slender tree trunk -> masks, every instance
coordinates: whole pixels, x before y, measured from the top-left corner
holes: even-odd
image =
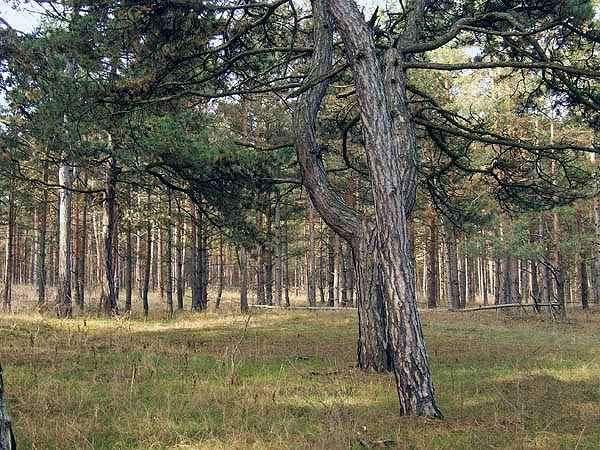
[[[558,213],[554,212],[552,215],[553,236],[554,248],[554,267],[555,272],[554,279],[556,287],[556,291],[557,303],[559,307],[559,311],[562,318],[566,319],[565,288],[566,278],[564,264],[561,247],[560,248],[561,238],[561,227],[560,220]]]
[[[438,287],[439,282],[438,263],[438,228],[437,217],[434,210],[430,207],[427,212],[428,239],[426,245],[427,262],[426,267],[426,279],[427,301],[428,308],[436,308],[438,303],[439,296]]]
[[[165,285],[166,291],[166,299],[168,314],[171,319],[174,315],[173,300],[173,240],[172,223],[171,219],[173,211],[172,208],[172,192],[169,190],[167,194],[168,220],[166,226],[166,281]]]
[[[445,232],[446,268],[447,277],[448,305],[449,310],[455,310],[460,308],[460,284],[458,270],[458,261],[456,239],[456,234],[452,224],[447,224],[444,226]]]
[[[206,246],[206,234],[204,228],[204,223],[202,211],[194,205],[193,228],[192,232],[193,236],[192,249],[193,247],[193,264],[192,287],[192,311],[199,311],[204,310],[207,306],[206,302],[207,296],[206,292],[208,277],[208,256]]]
[[[78,237],[76,237],[76,243],[78,247],[77,251],[75,253],[75,288],[76,302],[80,310],[83,311],[85,306],[85,286],[86,266],[87,244],[88,222],[88,217],[89,199],[86,194],[82,194],[81,205],[81,219],[76,229],[78,230]]]
[[[115,254],[115,250],[117,227],[117,210],[116,187],[117,168],[115,158],[111,158],[107,170],[104,203],[103,232],[104,260],[105,269],[104,273],[105,277],[105,285],[103,303],[103,307],[105,314],[110,315],[118,312],[117,301]]]
[[[184,308],[185,284],[184,274],[185,258],[184,249],[185,251],[185,222],[182,214],[180,202],[178,202],[177,236],[176,237],[177,242],[176,247],[176,276],[177,298],[177,309],[181,310]]]
[[[583,245],[578,256],[578,281],[581,306],[584,310],[589,308],[589,293],[588,282],[587,261],[589,257],[589,251],[587,245]],[[579,208],[576,212],[576,217],[578,232],[580,236],[585,232],[583,221],[583,213]]]
[[[125,311],[130,313],[132,305],[133,282],[134,276],[133,248],[132,231],[132,225],[129,219],[127,223],[126,234],[126,242],[125,257],[126,261],[125,268],[125,287],[126,291],[125,300]]]
[[[266,219],[265,224],[265,231],[266,241],[264,247],[264,256],[263,260],[264,266],[265,304],[272,306],[273,304],[273,241],[272,218],[272,208],[270,202],[271,201],[270,196],[267,196],[267,206],[265,216]]]
[[[143,280],[141,284],[141,294],[143,306],[144,317],[148,318],[149,308],[149,304],[148,297],[150,285],[151,268],[152,258],[152,249],[153,245],[152,238],[152,221],[148,218],[146,221],[146,245],[144,262],[143,273]],[[148,196],[148,202],[150,205],[150,193]]]
[[[283,283],[283,261],[284,257],[283,252],[283,241],[281,221],[281,212],[280,199],[277,198],[275,206],[274,216],[275,240],[275,261],[274,272],[275,280],[274,284],[275,290],[275,303],[278,307],[282,305]]]
[[[236,250],[239,270],[240,272],[240,308],[241,312],[245,314],[249,312],[248,301],[248,277],[247,256],[247,252],[245,248],[241,247]]]
[[[57,316],[63,318],[70,318],[72,315],[72,294],[71,290],[72,268],[72,201],[73,169],[68,163],[62,162],[59,169],[59,203],[59,223],[58,246],[58,256],[57,267],[58,271],[57,290],[55,305]]]
[[[354,267],[352,263],[352,250],[349,245],[346,245],[344,254],[344,258],[347,262],[347,265],[345,277],[346,302],[346,306],[352,307],[354,303],[354,299],[355,275]]]
[[[486,306],[489,304],[488,292],[489,288],[488,283],[488,273],[486,269],[487,263],[485,256],[480,258],[481,277],[482,281],[482,289],[483,305]]]
[[[263,214],[259,209],[257,212],[257,230],[261,238],[261,242],[257,245],[256,260],[256,303],[263,306],[266,302],[265,295],[265,282],[264,278],[265,274],[264,266],[265,256],[265,244],[262,239],[262,235],[264,227],[264,221]]]
[[[314,208],[309,198],[308,203],[307,232],[306,263],[307,296],[308,306],[316,306],[316,260],[315,237],[315,223],[316,221]]]
[[[219,237],[219,243],[218,266],[218,285],[217,296],[215,306],[218,309],[220,305],[224,288],[224,241],[222,233]]]
[[[592,218],[594,226],[594,231],[595,241],[593,246],[592,273],[592,292],[593,302],[597,304],[600,303],[600,197],[595,197],[592,202]]]
[[[283,257],[284,259],[282,267],[283,271],[283,285],[285,306],[288,307],[290,306],[290,298],[289,294],[290,288],[289,263],[289,245],[288,238],[289,240],[287,223],[288,222],[284,221],[283,226],[284,232],[284,236]]]
[[[8,199],[8,219],[5,246],[4,284],[3,295],[3,309],[6,311],[11,311],[12,305],[12,292],[13,278],[14,262],[15,260],[14,255],[15,247],[14,243],[15,239],[15,219],[16,221],[14,190],[9,186]]]

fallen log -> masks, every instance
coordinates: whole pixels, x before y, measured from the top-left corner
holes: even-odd
[[[462,309],[452,310],[449,311],[453,312],[471,312],[487,310],[495,310],[508,308],[523,307],[530,307],[535,308],[552,306],[554,307],[558,307],[558,304],[542,303],[535,304],[533,303],[510,303],[512,304],[489,305],[484,305],[476,307]]]
[[[355,307],[339,307],[321,306],[323,307],[315,306],[287,306],[265,305],[260,305],[257,304],[248,306],[252,308],[263,309],[269,309],[292,310],[319,310],[328,311],[345,310],[354,311],[358,309]]]

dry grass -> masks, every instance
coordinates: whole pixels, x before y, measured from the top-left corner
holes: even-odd
[[[423,317],[439,398],[447,419],[440,421],[398,417],[391,377],[361,374],[354,366],[355,319],[351,312],[300,312],[255,314],[249,320],[231,311],[193,315],[185,312],[168,322],[156,306],[154,317],[147,321],[130,318],[106,320],[83,316],[64,322],[24,312],[0,316],[0,360],[4,366],[9,400],[20,448],[49,449],[152,449],[173,448],[190,449],[375,448],[385,446],[426,449],[542,448],[597,449],[600,443],[600,314],[577,314],[568,325],[521,317],[511,318],[493,313],[464,314],[428,313]]]

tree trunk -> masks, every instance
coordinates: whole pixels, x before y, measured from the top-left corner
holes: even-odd
[[[595,241],[593,246],[592,273],[592,292],[593,302],[597,304],[600,303],[600,197],[594,197],[592,205],[592,216],[594,227],[594,231]]]
[[[307,232],[306,255],[306,266],[305,264],[306,271],[307,293],[308,306],[316,306],[316,281],[317,276],[315,238],[315,223],[316,221],[314,208],[309,198],[307,205]]]
[[[428,308],[432,309],[437,307],[439,295],[438,288],[439,281],[438,264],[438,226],[436,213],[432,207],[428,208],[426,217],[428,229],[428,237],[426,245],[427,262],[426,265],[426,280],[427,302]]]
[[[582,245],[578,257],[578,281],[581,306],[584,310],[589,308],[589,296],[588,281],[587,262],[589,255],[589,250],[587,245]],[[576,218],[579,237],[582,236],[585,231],[583,220],[583,215],[582,211],[578,209],[576,212]]]
[[[58,271],[57,282],[57,292],[55,306],[57,316],[61,318],[68,318],[72,317],[72,294],[71,290],[72,268],[72,201],[73,169],[67,162],[61,162],[59,170],[59,203],[59,213],[58,256],[57,267]]]
[[[152,221],[148,218],[146,221],[146,247],[143,271],[143,280],[141,284],[141,294],[143,306],[144,317],[148,318],[149,306],[148,296],[149,292],[152,261],[152,249],[153,245],[152,238]],[[150,202],[150,195],[148,195],[149,204]]]
[[[173,232],[172,227],[173,227],[171,218],[172,216],[172,192],[169,190],[167,194],[168,218],[166,226],[166,281],[165,285],[167,309],[169,317],[172,318],[174,314],[173,301]]]
[[[565,283],[566,279],[562,252],[560,244],[561,242],[561,228],[560,219],[557,212],[552,213],[553,218],[552,222],[553,228],[554,256],[554,271],[555,269],[554,279],[556,287],[556,294],[560,315],[562,319],[566,319],[565,288]]]
[[[176,276],[177,298],[177,307],[180,311],[184,308],[185,286],[185,278],[184,274],[185,260],[185,251],[186,229],[180,206],[178,208],[177,240],[176,253]]]
[[[289,287],[290,289],[289,264],[289,253],[288,230],[287,221],[284,221],[283,225],[284,233],[283,256],[283,263],[282,267],[283,273],[283,285],[285,306],[288,307],[290,306]]]
[[[5,398],[4,382],[2,368],[0,365],[0,450],[16,450],[16,443],[12,428],[12,424]]]
[[[267,206],[265,215],[266,219],[265,228],[265,233],[266,241],[263,248],[264,248],[263,258],[265,293],[265,304],[272,306],[273,304],[273,241],[272,218],[272,208],[270,202],[270,196],[267,196]]]
[[[385,50],[384,67],[380,67],[371,29],[352,0],[326,0],[345,46],[345,53],[352,67],[365,139],[365,149],[368,155],[367,161],[370,169],[376,220],[377,256],[383,270],[383,292],[386,300],[388,343],[392,350],[394,370],[401,414],[441,417],[441,413],[436,404],[428,358],[416,303],[414,267],[409,227],[416,198],[416,175],[417,147],[414,123],[408,108],[406,88],[406,74],[402,68],[403,56],[395,47]],[[408,39],[416,40],[416,26],[412,26]],[[416,23],[418,12],[413,12],[408,19]],[[316,1],[313,5],[313,17],[319,6]]]
[[[247,252],[245,248],[241,247],[236,250],[239,270],[240,272],[240,309],[243,314],[247,314],[249,310],[248,303],[248,277],[247,256]]]
[[[86,194],[82,194],[81,215],[80,223],[77,227],[79,236],[76,238],[77,250],[75,253],[75,288],[76,302],[80,310],[83,311],[85,304],[85,286],[87,246],[88,220],[89,198]]]
[[[204,310],[207,306],[206,302],[207,298],[208,264],[208,256],[206,246],[206,234],[204,228],[204,223],[202,211],[199,207],[195,205],[192,221],[193,225],[192,232],[193,237],[192,244],[193,271],[192,278],[192,311],[199,311]]]
[[[299,96],[294,122],[296,133],[296,148],[305,186],[310,196],[311,203],[334,232],[352,246],[357,284],[357,298],[359,329],[359,338],[357,347],[358,365],[365,370],[380,370],[388,365],[385,316],[382,312],[382,300],[376,288],[376,280],[382,279],[375,272],[374,255],[365,251],[369,243],[374,247],[374,240],[366,240],[365,229],[373,232],[373,227],[367,227],[362,217],[344,201],[340,195],[331,188],[325,172],[317,139],[316,124],[316,117],[328,84],[326,80],[311,87]],[[327,74],[330,68],[333,50],[331,26],[326,24],[322,1],[313,2],[315,17],[315,38],[316,50],[313,54],[314,69],[306,83]],[[369,257],[362,261],[365,254]]]
[[[448,309],[452,310],[456,310],[460,308],[460,284],[458,270],[458,259],[457,252],[456,233],[452,224],[445,224],[444,228],[445,232],[445,238],[447,287]]]
[[[16,218],[14,193],[12,187],[9,187],[8,198],[8,211],[7,215],[8,219],[5,246],[4,286],[3,293],[3,309],[6,311],[11,311],[12,305],[12,296],[13,274],[14,264],[15,260],[14,256],[15,244],[14,246],[15,234],[15,222]]]
[[[42,198],[38,208],[36,228],[36,243],[35,266],[35,280],[38,308],[43,309],[46,302],[46,286],[47,272],[46,268],[47,240],[48,195],[47,188],[43,188]],[[48,180],[48,170],[45,166],[43,178],[46,184]]]
[[[363,232],[359,238],[354,241],[352,245],[354,266],[357,284],[357,304],[359,328],[359,333],[357,345],[358,367],[368,371],[382,372],[391,370],[393,356],[388,345],[386,307],[383,288],[383,274],[381,266],[377,259],[376,252],[376,240],[372,224],[364,223]]]
[[[115,158],[111,158],[109,162],[109,166],[107,170],[104,203],[103,230],[104,261],[105,269],[104,273],[105,279],[105,289],[103,289],[103,307],[105,314],[110,315],[118,313],[117,301],[116,278],[115,255],[115,248],[117,228],[117,211],[116,186],[117,168]]]
[[[219,243],[218,266],[218,286],[217,297],[215,303],[215,308],[219,308],[221,303],[224,286],[224,241],[222,233],[219,237]]]
[[[134,273],[133,252],[132,227],[131,220],[128,218],[126,232],[126,244],[125,257],[126,261],[125,268],[125,288],[126,292],[125,297],[125,311],[130,313],[132,305],[132,298]]]
[[[263,224],[264,220],[262,212],[258,209],[256,218],[257,224],[257,229],[261,242],[257,245],[256,256],[256,303],[259,305],[265,305],[265,285],[264,280],[265,272],[264,268],[265,250],[265,244],[263,241]]]
[[[275,243],[275,258],[274,275],[275,279],[274,283],[275,303],[278,307],[282,305],[283,281],[283,240],[281,222],[281,213],[280,198],[277,198],[274,215]]]

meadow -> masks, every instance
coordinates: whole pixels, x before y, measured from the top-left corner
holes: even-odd
[[[302,449],[392,448],[413,449],[482,449],[486,448],[597,449],[600,443],[600,313],[570,312],[568,323],[558,323],[528,314],[423,312],[423,320],[438,395],[445,417],[444,421],[399,417],[391,375],[365,374],[355,368],[356,319],[354,311],[260,311],[244,317],[225,305],[224,311],[195,314],[181,312],[170,321],[159,312],[147,320],[125,316],[104,320],[90,315],[62,321],[26,311],[0,315],[0,360],[4,368],[7,396],[20,449]]]

